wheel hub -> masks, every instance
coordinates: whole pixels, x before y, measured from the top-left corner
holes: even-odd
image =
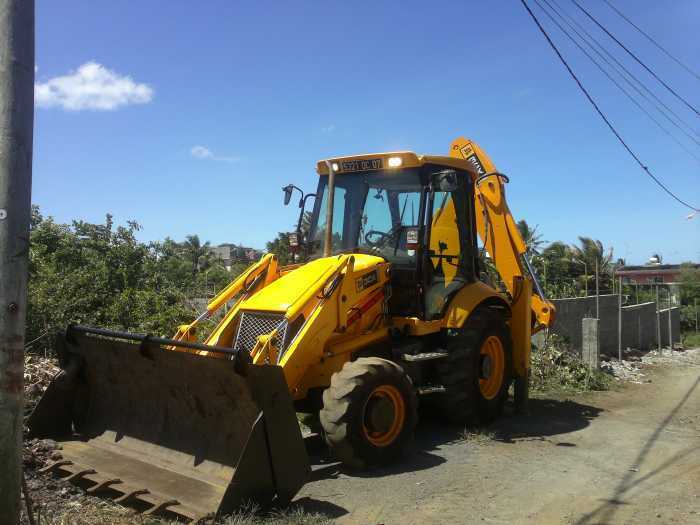
[[[388,431],[395,417],[394,409],[393,405],[389,399],[381,397],[374,397],[368,401],[366,412],[366,421],[368,429],[373,433],[383,433]]]
[[[496,398],[501,390],[505,374],[505,354],[503,344],[498,336],[491,335],[483,341],[480,351],[480,371],[479,386],[481,395],[488,400]]]
[[[406,413],[405,403],[402,394],[395,386],[386,384],[376,387],[368,397],[363,410],[363,429],[365,438],[373,445],[379,447],[386,447],[395,441],[403,429]]]
[[[491,357],[488,355],[482,355],[481,364],[481,368],[480,379],[488,379],[491,374]]]

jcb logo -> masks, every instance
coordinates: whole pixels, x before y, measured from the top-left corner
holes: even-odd
[[[475,154],[470,155],[466,160],[472,164],[477,172],[478,175],[482,175],[486,173],[485,169],[478,158]]]

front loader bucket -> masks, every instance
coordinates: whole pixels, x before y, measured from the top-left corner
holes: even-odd
[[[55,377],[29,419],[30,437],[55,439],[61,446],[61,459],[45,468],[83,486],[91,493],[99,493],[121,502],[127,502],[149,513],[160,512],[171,513],[191,519],[228,513],[250,499],[263,506],[290,501],[304,483],[310,468],[290,395],[280,366],[252,366],[245,355],[226,349],[216,349],[208,355],[172,350],[172,345],[193,349],[203,349],[201,345],[75,326],[57,340],[62,371]]]

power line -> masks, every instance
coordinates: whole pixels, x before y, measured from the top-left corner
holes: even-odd
[[[700,158],[690,150],[681,142],[655,118],[622,86],[604,69],[598,61],[593,57],[562,27],[542,5],[539,0],[534,0],[540,8],[548,17],[576,46],[620,91],[651,120],[680,147],[697,161],[700,162]],[[590,43],[586,41],[578,31],[567,22],[557,10],[552,7],[548,0],[543,0],[546,5],[565,23],[575,32],[578,37],[604,60],[608,66],[612,68],[612,66]],[[700,146],[700,142],[688,135],[690,139],[695,141]],[[616,71],[624,80],[628,80],[617,71]],[[633,87],[637,87],[629,83]]]
[[[697,139],[688,134],[679,124],[681,123],[696,136],[698,136],[697,131],[687,122],[674,111],[626,67],[575,19],[569,14],[558,4],[557,0],[551,0],[557,7],[556,11],[563,12],[567,19],[575,25],[587,36],[589,40],[618,66],[619,70],[621,70],[658,103],[653,102],[632,83],[626,78],[627,83],[655,108],[662,116],[689,138],[697,143]],[[674,116],[676,120],[670,118],[669,114]],[[665,108],[666,112],[658,106]],[[610,65],[608,61],[604,60]]]
[[[631,51],[606,28],[600,23],[585,9],[575,0],[571,0],[578,8],[612,39],[621,47],[638,63],[658,81],[671,93],[693,111],[696,115],[700,116],[700,112],[667,84]]]
[[[681,61],[664,48],[653,38],[639,27],[626,16],[608,0],[604,0],[605,3],[622,18],[650,41],[660,50],[698,80],[700,80],[700,76]]]
[[[678,202],[692,210],[700,212],[700,208],[691,205],[681,199],[677,196],[669,189],[645,166],[620,135],[599,107],[573,71],[536,16],[532,11],[525,0],[520,0],[522,4],[536,25],[560,60],[593,107],[619,141],[630,155],[648,176],[669,195]]]

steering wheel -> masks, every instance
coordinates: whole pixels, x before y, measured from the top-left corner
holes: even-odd
[[[384,232],[376,230],[370,230],[365,234],[364,239],[368,246],[373,248],[377,248],[384,245],[387,239],[393,235],[393,231],[388,232]],[[371,240],[370,237],[374,237],[378,235],[378,239],[375,240]]]

